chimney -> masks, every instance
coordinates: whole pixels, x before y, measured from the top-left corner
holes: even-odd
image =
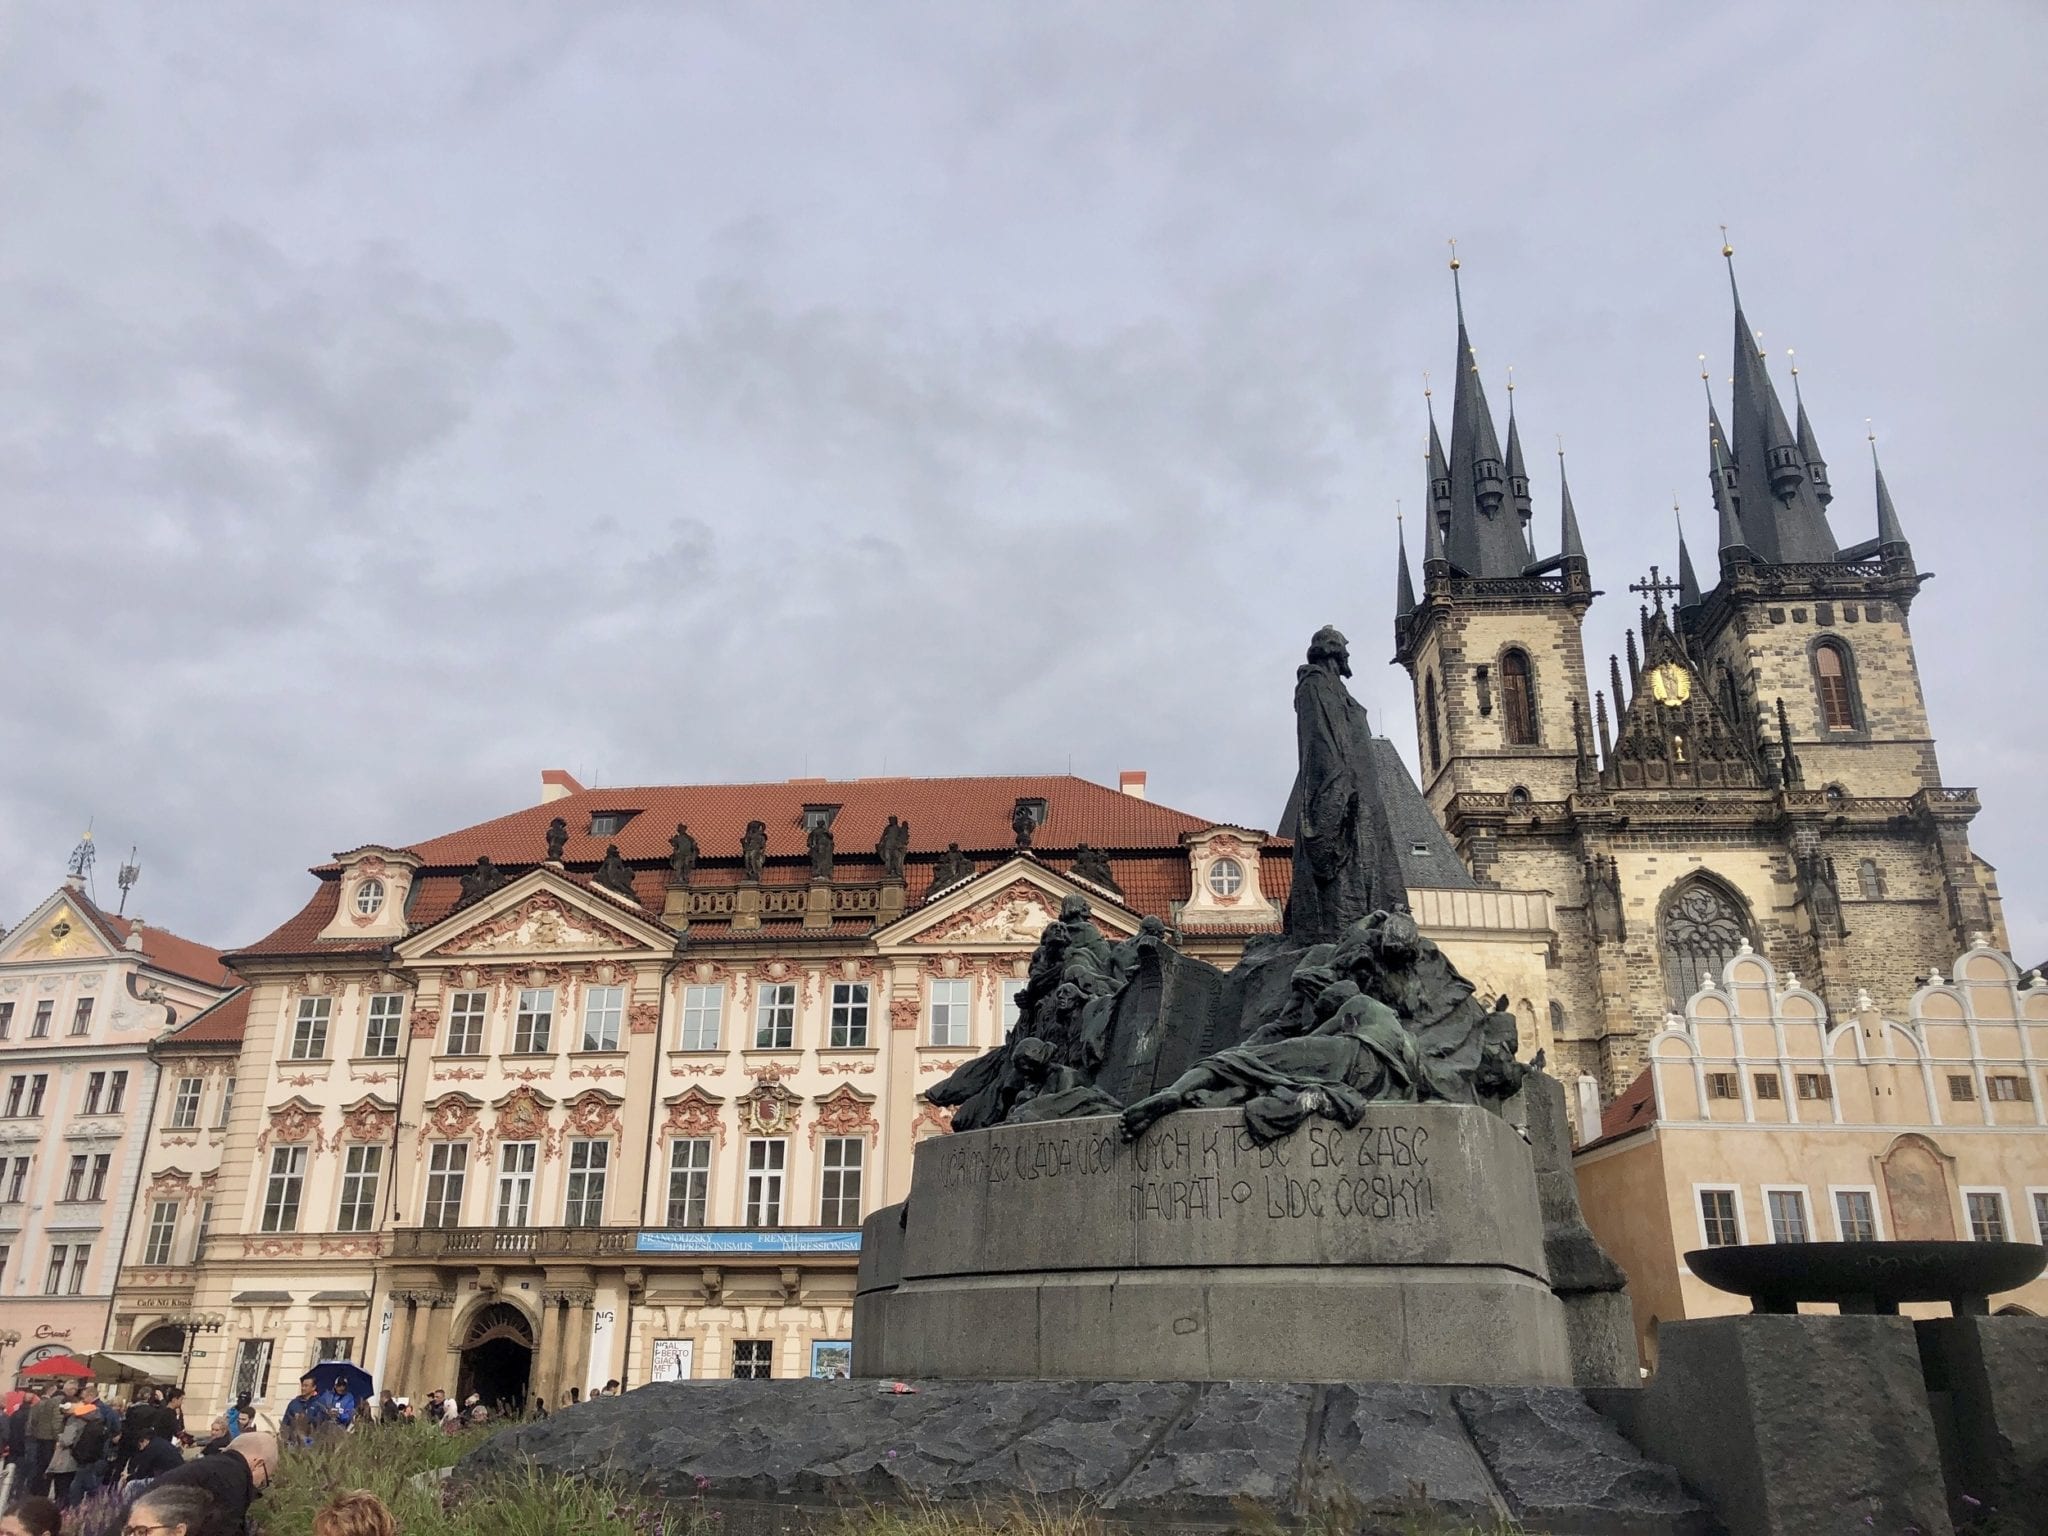
[[[1601,1099],[1597,1080],[1588,1074],[1581,1074],[1576,1081],[1578,1144],[1582,1146],[1598,1138],[1601,1131]]]
[[[1119,788],[1121,793],[1142,800],[1147,798],[1147,772],[1142,770],[1123,770],[1119,777]]]
[[[541,803],[545,804],[583,791],[584,787],[565,770],[549,769],[541,772]]]

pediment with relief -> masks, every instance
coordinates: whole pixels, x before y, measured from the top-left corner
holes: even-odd
[[[994,871],[939,899],[931,908],[908,914],[885,942],[915,944],[980,944],[1035,947],[1046,927],[1058,917],[1062,902],[1072,895],[1089,901],[1095,925],[1112,940],[1136,932],[1136,918],[1105,899],[1100,892],[1069,883],[1055,873],[1018,861],[1006,871]],[[1005,872],[1011,878],[996,885]]]
[[[435,955],[491,954],[545,951],[644,949],[644,942],[543,890],[493,917],[464,928],[434,950]]]

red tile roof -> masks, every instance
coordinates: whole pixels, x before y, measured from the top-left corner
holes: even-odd
[[[250,989],[245,983],[227,997],[200,1013],[160,1042],[167,1047],[202,1044],[239,1044],[243,1038],[250,1001]]]
[[[1067,871],[1081,842],[1104,851],[1130,909],[1164,917],[1191,893],[1183,836],[1217,824],[1071,775],[798,781],[757,784],[587,789],[408,847],[425,865],[416,878],[406,920],[414,932],[450,914],[460,902],[460,875],[484,855],[515,874],[544,860],[548,823],[560,815],[570,830],[563,860],[572,878],[587,881],[611,842],[634,869],[635,898],[657,922],[669,889],[669,841],[678,823],[686,823],[701,849],[695,887],[730,887],[741,882],[739,841],[749,820],[763,820],[769,836],[764,885],[801,886],[810,878],[804,807],[834,805],[835,875],[845,883],[879,880],[881,867],[873,849],[890,814],[910,827],[905,900],[913,908],[926,898],[937,857],[956,841],[984,873],[1016,853],[1011,817],[1018,799],[1043,799],[1047,817],[1034,836],[1032,855],[1053,870]],[[383,940],[319,940],[336,913],[338,865],[318,866],[322,886],[295,917],[238,953],[254,955],[373,952],[387,947]],[[1285,840],[1269,837],[1260,880],[1267,897],[1284,903],[1291,868]],[[588,830],[593,813],[635,812],[616,834],[592,837]],[[841,919],[832,932],[866,932],[871,924]],[[721,932],[715,925],[700,923],[692,931]]]
[[[68,898],[101,926],[113,943],[120,947],[139,926],[142,934],[142,955],[157,969],[213,987],[228,987],[238,981],[226,967],[218,950],[141,921],[103,911],[81,891],[73,890]]]
[[[1601,1118],[1601,1134],[1593,1146],[1656,1124],[1657,1115],[1652,1068],[1646,1067],[1620,1096],[1603,1108]]]

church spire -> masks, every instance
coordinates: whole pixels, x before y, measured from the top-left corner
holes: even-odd
[[[1733,247],[1724,242],[1723,255],[1728,262],[1734,307],[1734,359],[1731,416],[1733,428],[1729,451],[1747,503],[1744,524],[1754,553],[1771,562],[1834,560],[1839,551],[1825,520],[1825,510],[1797,436],[1785,414],[1765,366],[1764,357],[1746,317],[1734,278]]]
[[[1527,541],[1518,507],[1509,501],[1509,476],[1485,394],[1462,306],[1460,265],[1453,243],[1451,262],[1457,315],[1457,367],[1449,455],[1450,522],[1445,551],[1454,568],[1472,577],[1520,576],[1529,563]]]
[[[1875,479],[1878,527],[1877,541],[1881,552],[1892,546],[1907,549],[1907,541],[1891,498],[1877,454],[1875,434],[1871,431],[1869,438]]]
[[[1803,394],[1799,382],[1799,371],[1792,349],[1787,348],[1787,356],[1795,394],[1797,443],[1817,498],[1824,507],[1832,501],[1832,493],[1826,463],[1819,449],[1803,400]]]
[[[1405,619],[1417,606],[1414,588],[1405,543],[1405,526],[1397,505],[1397,619]]]
[[[1433,413],[1433,399],[1428,377],[1425,373],[1425,399],[1429,422],[1428,469],[1430,518],[1435,523],[1447,523],[1452,512],[1450,472]]]
[[[1685,539],[1682,518],[1676,498],[1674,498],[1674,518],[1677,525],[1678,543],[1679,595],[1678,606],[1681,610],[1699,606],[1702,599],[1701,590]]]
[[[1509,367],[1507,377],[1507,387],[1509,403],[1509,429],[1507,451],[1508,495],[1519,518],[1525,545],[1529,539],[1528,530],[1533,515],[1528,476],[1521,443],[1515,409],[1513,369]]]
[[[1564,453],[1560,442],[1558,450],[1561,502],[1561,538],[1560,551],[1563,557],[1584,560],[1585,554],[1565,469]]]
[[[1748,550],[1740,516],[1740,501],[1735,466],[1729,462],[1726,437],[1714,405],[1705,354],[1699,356],[1701,367],[1700,375],[1707,398],[1710,448],[1710,485],[1718,519],[1719,547],[1724,563],[1730,550]]]

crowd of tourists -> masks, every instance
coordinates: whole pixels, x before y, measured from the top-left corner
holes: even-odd
[[[123,1406],[104,1399],[95,1382],[65,1381],[46,1392],[18,1389],[0,1403],[0,1536],[58,1536],[65,1513],[105,1490],[116,1490],[127,1511],[120,1531],[158,1536],[245,1536],[251,1506],[278,1468],[281,1451],[311,1445],[323,1434],[425,1422],[456,1434],[488,1422],[494,1410],[473,1392],[460,1399],[436,1388],[417,1404],[386,1389],[373,1398],[357,1395],[348,1374],[323,1375],[309,1371],[275,1421],[244,1392],[200,1434],[187,1427],[183,1387],[150,1386]],[[314,1536],[396,1536],[396,1525],[380,1500],[365,1491],[338,1493],[314,1520]],[[591,1392],[592,1399],[617,1394],[623,1389],[616,1379]],[[583,1399],[579,1388],[570,1388],[564,1406],[574,1407]],[[526,1411],[546,1418],[547,1404],[537,1398]]]

